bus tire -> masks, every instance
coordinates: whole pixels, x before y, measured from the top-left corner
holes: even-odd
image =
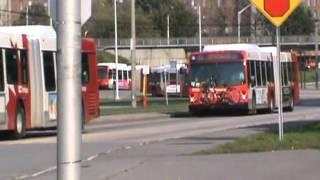
[[[81,118],[81,129],[82,133],[85,133],[85,113],[84,110],[85,112],[84,105],[82,105]]]
[[[256,114],[257,114],[256,103],[256,98],[254,93],[252,97],[252,103],[250,111],[249,109],[249,114],[253,115]]]
[[[13,134],[13,138],[16,139],[20,139],[24,137],[26,133],[26,123],[25,112],[23,107],[19,105],[17,109],[17,111],[15,123],[15,128]]]
[[[289,101],[289,106],[285,108],[285,111],[290,111],[291,113],[294,109],[294,104],[292,96],[290,96]]]
[[[269,113],[273,113],[274,111],[274,98],[271,98],[269,102],[269,104],[268,109]]]

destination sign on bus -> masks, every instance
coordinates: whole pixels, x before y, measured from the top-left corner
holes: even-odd
[[[243,55],[240,53],[236,53],[226,52],[224,53],[205,53],[198,55],[192,55],[191,60],[194,61],[214,61],[219,60],[223,61],[232,60],[239,60],[243,59]]]

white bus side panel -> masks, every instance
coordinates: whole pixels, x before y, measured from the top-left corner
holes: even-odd
[[[0,92],[0,129],[7,129],[6,113],[6,105],[5,96],[4,92]]]
[[[39,40],[37,39],[30,39],[29,43],[29,56],[30,78],[31,100],[31,122],[32,128],[38,128],[43,126],[44,115],[43,110],[43,105],[44,107],[43,101],[44,93],[42,87],[44,82],[43,81],[41,70],[42,64],[41,65],[40,51],[40,47]]]

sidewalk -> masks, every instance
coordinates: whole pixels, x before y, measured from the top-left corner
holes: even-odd
[[[147,113],[131,113],[125,114],[109,115],[101,116],[89,123],[90,124],[98,124],[109,123],[126,122],[141,121],[150,119],[155,120],[153,119],[168,118],[172,115],[163,113],[155,112],[149,112]]]
[[[213,155],[192,155],[192,153],[217,146],[217,145],[235,140],[242,136],[259,132],[264,129],[258,128],[245,128],[243,129],[236,129],[171,140],[141,145],[112,152],[105,154],[94,160],[82,163],[82,179],[85,180],[180,180],[281,180],[299,180],[303,179],[310,180],[318,180],[320,176],[319,166],[320,164],[320,151],[313,150],[291,151],[284,151],[257,153],[227,154]],[[55,179],[55,171],[37,178],[43,180],[51,180]]]

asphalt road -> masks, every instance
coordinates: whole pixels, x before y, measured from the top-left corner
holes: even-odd
[[[268,179],[287,179],[313,179],[320,176],[315,168],[320,165],[319,152],[311,151],[300,151],[292,153],[284,153],[278,152],[260,157],[256,154],[249,154],[245,156],[238,155],[202,156],[182,156],[189,153],[221,143],[231,141],[241,136],[259,131],[268,125],[277,123],[277,114],[262,114],[258,115],[228,115],[200,117],[183,116],[179,117],[166,117],[153,120],[120,123],[94,124],[87,127],[88,132],[83,135],[82,154],[83,163],[82,174],[83,179],[193,179],[216,179],[211,178],[214,172],[219,179]],[[56,142],[55,131],[48,131],[44,132],[30,132],[26,139],[14,141],[2,138],[0,142],[0,179],[40,179],[47,180],[56,179]],[[303,90],[302,95],[302,103],[295,108],[294,112],[284,113],[284,119],[287,123],[292,122],[305,122],[319,120],[320,94],[318,90]],[[293,157],[302,157],[296,161],[303,163],[308,167],[298,171],[299,167],[294,167]],[[279,170],[272,166],[277,156],[281,161]],[[267,168],[280,176],[268,176],[263,172]],[[297,170],[295,176],[285,176],[285,170]],[[250,176],[244,172],[252,170],[257,170]],[[309,178],[301,178],[300,174],[309,174]],[[249,126],[255,126],[260,128],[242,129]],[[236,172],[226,171],[226,167],[233,169]],[[217,168],[210,171],[211,167]],[[274,154],[278,155],[271,158]],[[235,162],[230,164],[227,162]],[[244,165],[247,161],[248,165]]]

